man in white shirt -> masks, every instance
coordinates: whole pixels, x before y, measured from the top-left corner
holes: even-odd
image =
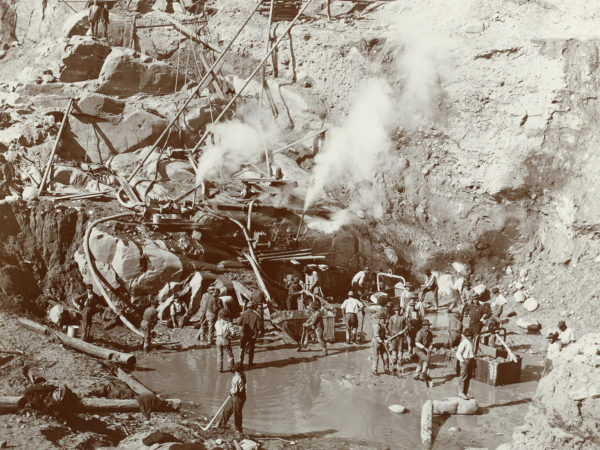
[[[356,344],[356,337],[358,326],[358,313],[364,311],[364,307],[363,303],[354,297],[353,291],[348,291],[348,298],[342,303],[341,308],[346,324],[346,344]]]
[[[229,369],[232,369],[234,364],[234,358],[231,345],[231,340],[234,334],[233,324],[231,323],[229,314],[227,310],[223,309],[218,314],[219,318],[215,324],[217,351],[217,363],[219,372],[223,373],[223,356],[225,355],[228,361]]]
[[[560,331],[559,336],[560,341],[561,341],[563,347],[567,346],[568,345],[576,340],[572,329],[567,327],[565,322],[561,320],[558,324],[558,327]]]
[[[353,289],[362,290],[367,287],[364,282],[367,280],[368,271],[369,271],[368,267],[365,267],[364,269],[356,273],[352,279],[351,283]]]
[[[547,350],[547,355],[544,367],[542,376],[543,376],[552,370],[553,365],[553,361],[560,353],[562,348],[562,344],[558,332],[549,332],[547,336],[549,343]]]
[[[462,399],[470,399],[468,392],[470,381],[474,366],[474,354],[473,341],[474,332],[469,328],[463,332],[463,338],[456,351],[456,357],[460,364],[459,389],[459,397]]]

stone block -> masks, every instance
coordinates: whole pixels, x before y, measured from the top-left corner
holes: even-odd
[[[467,415],[471,415],[476,413],[478,408],[477,402],[475,399],[465,400],[459,398],[457,409],[457,414]]]

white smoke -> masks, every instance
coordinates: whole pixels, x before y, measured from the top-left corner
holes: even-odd
[[[397,121],[392,89],[388,83],[380,79],[373,79],[365,82],[360,88],[349,113],[342,125],[331,129],[328,133],[322,149],[315,158],[315,165],[312,172],[312,180],[305,199],[305,211],[321,197],[327,189],[344,186],[356,186],[352,201],[347,210],[380,218],[382,211],[381,203],[377,199],[373,189],[373,181],[379,169],[389,162],[393,144],[390,137],[390,132]],[[342,217],[350,219],[353,214],[339,214],[336,223],[343,225]]]
[[[241,168],[245,163],[252,162],[260,158],[264,152],[265,146],[274,146],[275,138],[277,133],[273,130],[261,130],[256,126],[237,120],[215,124],[211,126],[214,140],[214,144],[208,139],[209,143],[204,150],[198,162],[196,177],[197,184],[208,178],[219,176],[229,176]]]

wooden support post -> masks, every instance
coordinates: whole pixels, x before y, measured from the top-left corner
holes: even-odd
[[[294,53],[292,36],[291,29],[288,31],[289,45],[290,53],[292,69],[292,83],[296,83],[297,79],[295,54]]]
[[[56,140],[48,160],[45,171],[40,184],[38,191],[38,195],[41,195],[44,191],[48,180],[52,165],[54,157],[60,141],[63,131],[68,119],[68,116],[72,108],[74,100],[71,98],[69,102],[66,110],[64,114],[62,122],[57,135]]]
[[[248,16],[237,32],[227,46],[221,53],[210,69],[205,75],[191,94],[188,99],[175,115],[171,121],[155,142],[150,150],[129,177],[127,182],[131,182],[137,173],[143,166],[147,160],[168,133],[171,127],[175,124],[179,117],[197,93],[202,92],[206,87],[211,78],[211,74],[216,70],[217,70],[224,57],[228,52],[239,35],[248,23],[261,4],[257,2],[256,6]]]

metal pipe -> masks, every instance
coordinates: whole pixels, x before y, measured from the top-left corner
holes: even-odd
[[[179,110],[174,117],[154,143],[151,149],[132,173],[128,179],[130,183],[134,177],[157,147],[161,141],[167,134],[170,129],[178,119],[181,114],[198,92],[202,89],[204,84],[212,75],[224,57],[228,52],[237,38],[248,23],[261,4],[259,1],[256,6],[248,16],[240,28],[224,50],[221,53],[199,83],[183,106]]]
[[[238,90],[234,96],[215,120],[215,122],[219,122],[248,85],[274,50],[278,47],[281,42],[286,36],[287,33],[297,21],[301,15],[312,2],[314,0],[308,0],[290,24],[285,32],[281,36],[257,66],[246,80],[242,87]],[[205,141],[211,131],[207,130],[202,137],[191,151],[193,155]]]
[[[291,143],[272,151],[271,154],[274,154],[280,152],[301,142],[319,135],[327,131],[329,131],[325,128],[317,132],[312,133]]]

